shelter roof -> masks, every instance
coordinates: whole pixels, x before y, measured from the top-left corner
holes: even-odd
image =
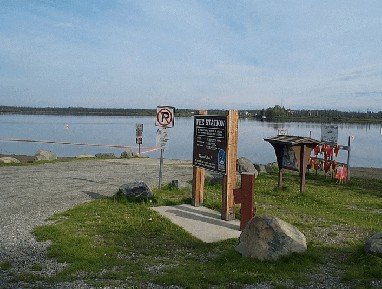
[[[309,137],[294,136],[286,135],[279,135],[274,137],[266,138],[264,140],[272,144],[280,144],[293,145],[291,146],[297,145],[301,145],[314,146],[319,145],[320,141],[313,139]]]

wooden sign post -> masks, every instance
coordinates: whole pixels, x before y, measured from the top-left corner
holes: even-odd
[[[234,205],[235,207],[233,191],[236,186],[236,164],[237,156],[238,134],[238,120],[239,118],[238,111],[232,110],[227,111],[227,126],[228,128],[227,133],[226,172],[223,179],[222,194],[222,211],[221,218],[225,220],[232,220],[235,218]]]
[[[205,169],[200,167],[194,166],[193,169],[193,173],[192,194],[192,205],[197,207],[203,204],[204,196],[204,191],[205,173]],[[207,110],[199,110],[199,115],[207,115]]]

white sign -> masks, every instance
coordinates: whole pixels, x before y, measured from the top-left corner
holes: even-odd
[[[322,124],[321,127],[321,141],[324,142],[328,143],[337,144],[338,142],[338,125],[332,125]]]
[[[286,129],[278,129],[278,135],[287,135],[288,134],[288,130]]]
[[[158,126],[166,128],[170,128],[174,126],[175,108],[170,106],[158,106],[157,108],[156,121],[155,125]]]
[[[158,130],[157,128],[156,139],[156,147],[163,149],[165,149],[167,148],[167,144],[169,139],[168,136],[168,132],[166,128],[159,128]]]

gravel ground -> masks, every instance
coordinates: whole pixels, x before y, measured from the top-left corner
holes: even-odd
[[[0,264],[10,263],[12,269],[0,271],[0,288],[14,288],[15,284],[8,284],[12,273],[33,271],[33,267],[37,264],[43,268],[42,274],[51,275],[61,269],[66,264],[59,264],[47,258],[47,252],[48,242],[37,242],[31,232],[33,228],[44,223],[46,219],[50,217],[55,213],[65,211],[77,204],[85,202],[104,196],[110,196],[116,193],[120,185],[132,181],[145,181],[151,188],[158,187],[159,159],[135,159],[89,160],[65,162],[25,166],[10,166],[0,167]],[[163,184],[175,179],[186,182],[192,178],[192,168],[190,162],[175,160],[165,160],[163,172]],[[20,283],[16,287],[25,288],[29,285]],[[77,288],[87,288],[82,284],[78,284]],[[66,286],[62,284],[66,288],[71,288]]]

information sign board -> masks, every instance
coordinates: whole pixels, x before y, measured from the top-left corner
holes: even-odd
[[[321,127],[321,141],[324,142],[333,144],[337,144],[338,142],[338,125],[334,125],[322,124]]]
[[[175,108],[171,106],[159,106],[157,107],[156,120],[155,125],[158,126],[166,128],[170,128],[174,126]]]
[[[194,117],[194,132],[193,155],[193,165],[199,167],[212,171],[224,174],[226,173],[226,163],[227,141],[227,116],[217,116],[201,115]]]

